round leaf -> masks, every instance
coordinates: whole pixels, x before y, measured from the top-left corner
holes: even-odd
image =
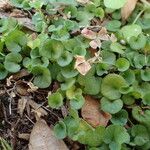
[[[125,80],[122,76],[115,74],[110,74],[108,75],[104,78],[103,78],[101,86],[101,93],[106,97],[111,100],[119,99],[121,97],[121,93],[119,91],[120,88],[127,85],[126,81]]]
[[[37,66],[33,67],[31,73],[32,71],[33,75],[35,75],[35,76],[33,81],[34,85],[38,86],[40,88],[46,88],[50,86],[51,82],[51,74],[49,70],[50,69],[48,69],[44,67],[39,65],[40,66]]]
[[[112,117],[111,122],[116,125],[120,125],[124,126],[127,122],[128,116],[128,112],[126,110],[122,110],[120,111],[114,115]]]
[[[1,80],[5,79],[8,73],[8,72],[1,63],[0,65],[0,80]]]
[[[66,137],[67,134],[66,127],[65,123],[63,121],[59,121],[54,127],[54,132],[56,136],[58,139],[62,139]]]
[[[104,112],[108,112],[109,113],[114,114],[118,112],[122,109],[123,105],[123,104],[122,100],[118,99],[113,101],[108,100],[107,98],[103,97],[101,100],[101,108]]]
[[[48,58],[52,60],[54,60],[58,59],[61,55],[64,48],[61,42],[53,39],[47,39],[42,45],[40,49],[39,50],[40,55]]]
[[[22,60],[22,56],[18,53],[10,53],[5,56],[4,66],[7,71],[14,73],[18,72],[21,68],[19,64],[17,63],[20,63]]]
[[[51,108],[56,108],[57,109],[63,105],[63,99],[62,95],[58,92],[57,92],[55,93],[54,93],[48,96],[48,103]]]
[[[126,2],[126,0],[118,0],[120,1],[116,0],[111,1],[113,0],[104,0],[104,5],[108,8],[114,9],[118,9],[124,6]]]
[[[117,67],[119,71],[123,72],[127,70],[128,70],[128,69],[130,65],[129,61],[125,58],[120,58],[118,59],[117,59],[116,63],[116,67]]]

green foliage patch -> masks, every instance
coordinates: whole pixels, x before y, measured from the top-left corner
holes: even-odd
[[[69,114],[57,123],[54,128],[55,134],[60,140],[66,137],[86,145],[86,150],[130,150],[134,149],[141,150],[150,150],[150,69],[150,6],[148,2],[144,0],[138,1],[135,9],[127,21],[121,21],[121,9],[127,1],[125,0],[90,0],[90,2],[82,0],[38,0],[34,1],[26,0],[11,0],[12,5],[27,12],[32,12],[32,19],[37,35],[33,38],[31,34],[25,31],[23,25],[20,25],[15,19],[9,18],[0,19],[0,81],[24,68],[33,75],[33,84],[40,88],[48,88],[55,81],[59,82],[60,86],[57,91],[48,95],[48,105],[54,109],[59,109],[67,102],[69,109]],[[101,102],[99,108],[104,112],[113,115],[106,127],[102,126],[93,127],[81,117],[80,113],[85,101],[85,95],[90,95],[98,99]],[[82,68],[82,71],[88,69],[84,65],[89,63],[91,68],[84,76],[75,66]],[[77,63],[77,59],[80,56],[85,59]],[[93,52],[101,52],[97,57]],[[85,29],[87,33],[81,33]]]

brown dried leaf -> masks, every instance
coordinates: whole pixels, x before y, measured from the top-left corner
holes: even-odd
[[[96,49],[101,47],[101,41],[99,39],[95,39],[93,40],[88,44],[94,49]]]
[[[18,133],[18,138],[25,140],[27,140],[28,141],[30,137],[30,134],[26,133]]]
[[[34,92],[38,90],[38,87],[33,84],[32,82],[28,82],[27,84],[30,88],[29,87],[28,92]]]
[[[11,9],[12,7],[10,4],[9,0],[0,0],[0,9],[5,11],[6,9],[6,11]]]
[[[18,108],[18,114],[19,112],[20,116],[22,116],[25,108],[26,106],[27,101],[27,97],[20,97],[22,98],[18,100],[18,105],[17,110]]]
[[[28,90],[28,85],[22,81],[20,81],[16,83],[16,91],[19,95],[24,96],[29,95]]]
[[[86,4],[90,2],[90,0],[75,0],[78,2],[82,4]]]
[[[35,110],[33,111],[37,113],[36,114],[39,116],[37,117],[48,115],[47,111],[45,111],[42,107],[41,109],[41,105],[36,103],[36,102],[30,99],[28,99],[28,104]]]
[[[104,27],[102,27],[100,31],[98,33],[98,38],[101,40],[108,41],[110,38],[107,32],[107,29]]]
[[[122,19],[125,20],[129,17],[135,8],[138,0],[127,0],[126,4],[125,4],[123,8],[122,6],[121,13]]]
[[[13,77],[14,80],[18,80],[23,77],[25,77],[29,75],[29,72],[25,69],[23,69],[17,73],[14,74]]]
[[[91,30],[90,30],[86,28],[84,28],[81,32],[81,33],[84,37],[88,39],[92,39],[92,40],[96,38],[97,34],[96,36],[96,33]]]
[[[58,140],[54,135],[53,131],[47,124],[44,120],[40,119],[41,120],[37,121],[33,128],[30,136],[29,149],[30,150],[68,150],[67,146],[65,144],[62,140]]]
[[[111,118],[111,115],[108,113],[104,112],[101,110],[100,109],[100,101],[97,100],[90,96],[85,96],[85,101],[84,105],[81,110],[81,114],[84,120],[88,122],[91,126],[96,127],[100,125],[103,126],[107,126],[108,123]]]
[[[19,24],[26,28],[31,30],[32,31],[36,31],[35,28],[35,27],[31,19],[26,17],[24,18],[20,18],[12,17],[15,18],[18,22]],[[0,18],[6,18],[10,17],[10,14],[5,12],[0,12]]]
[[[79,55],[75,56],[76,60],[74,68],[78,70],[82,75],[86,75],[87,73],[91,68],[91,67],[90,63],[85,60],[84,56],[80,56]]]

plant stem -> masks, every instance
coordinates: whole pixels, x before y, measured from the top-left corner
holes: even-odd
[[[142,9],[136,17],[132,24],[135,24],[136,22],[145,10],[144,8],[143,11]]]
[[[141,0],[141,2],[148,6],[150,6],[150,3],[145,0]]]

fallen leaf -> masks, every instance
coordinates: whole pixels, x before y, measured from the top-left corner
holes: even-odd
[[[14,17],[18,18],[27,17],[28,14],[22,11],[23,10],[16,9],[12,9],[14,10],[10,13],[10,17]]]
[[[22,69],[22,70],[14,74],[13,75],[13,79],[16,80],[21,79],[19,78],[25,77],[29,75],[29,73],[26,69]]]
[[[122,19],[125,20],[129,17],[135,8],[138,0],[127,0],[126,4],[122,7],[121,12]]]
[[[28,82],[27,84],[29,87],[28,92],[33,92],[37,91],[38,87],[33,84],[32,82]]]
[[[87,60],[90,64],[97,63],[97,62],[101,62],[102,61],[102,57],[99,55],[101,54],[99,50],[98,52],[95,52],[93,57]]]
[[[6,84],[8,87],[12,85],[12,82],[11,82],[13,78],[13,76],[10,76],[10,77],[6,79]]]
[[[22,18],[11,17],[17,20],[19,24],[26,28],[31,30],[32,31],[36,31],[35,28],[35,27],[31,19],[26,17]],[[9,18],[10,16],[10,14],[5,12],[0,12],[0,18]]]
[[[86,4],[90,2],[90,0],[77,0],[77,2],[82,4]]]
[[[18,133],[18,138],[25,140],[27,140],[28,141],[30,137],[30,134],[26,133]]]
[[[110,38],[107,32],[107,29],[104,27],[102,27],[100,31],[99,31],[97,35],[100,40],[102,40],[106,41],[110,40]]]
[[[0,0],[0,9],[6,11],[11,9],[12,7],[10,4],[9,0]]]
[[[80,56],[79,55],[75,56],[75,58],[76,60],[74,68],[78,70],[80,74],[81,73],[82,75],[86,75],[87,73],[91,68],[91,67],[90,63],[85,60],[84,56]]]
[[[101,47],[101,41],[99,39],[95,39],[93,40],[88,44],[94,49],[96,49]]]
[[[17,83],[16,81],[16,88],[15,86],[16,91],[19,95],[24,96],[29,95],[28,89],[28,85],[22,81],[18,81]]]
[[[35,111],[38,116],[39,117],[47,115],[46,116],[48,115],[47,111],[45,111],[42,107],[41,109],[41,105],[36,103],[36,102],[30,99],[28,99],[28,104],[34,109],[34,113]]]
[[[37,121],[32,130],[30,137],[29,146],[29,150],[68,150],[67,146],[65,144],[62,140],[58,140],[54,135],[54,132],[53,131],[47,124],[44,120],[40,119],[41,120]]]
[[[98,125],[104,126],[106,127],[108,123],[111,118],[111,114],[104,112],[101,110],[100,109],[100,101],[97,100],[90,96],[85,96],[85,101],[84,105],[81,110],[81,114],[84,120],[88,122],[91,126],[95,127],[100,126]]]
[[[97,34],[96,36],[96,33],[91,30],[90,30],[86,28],[84,28],[81,32],[81,33],[84,37],[88,39],[92,39],[92,40],[96,38]]]
[[[17,110],[18,108],[18,112],[20,115],[22,117],[24,110],[26,106],[27,101],[27,97],[20,97],[22,98],[18,100],[18,105]]]
[[[112,42],[116,42],[117,40],[116,36],[112,33],[110,37],[110,39]]]

